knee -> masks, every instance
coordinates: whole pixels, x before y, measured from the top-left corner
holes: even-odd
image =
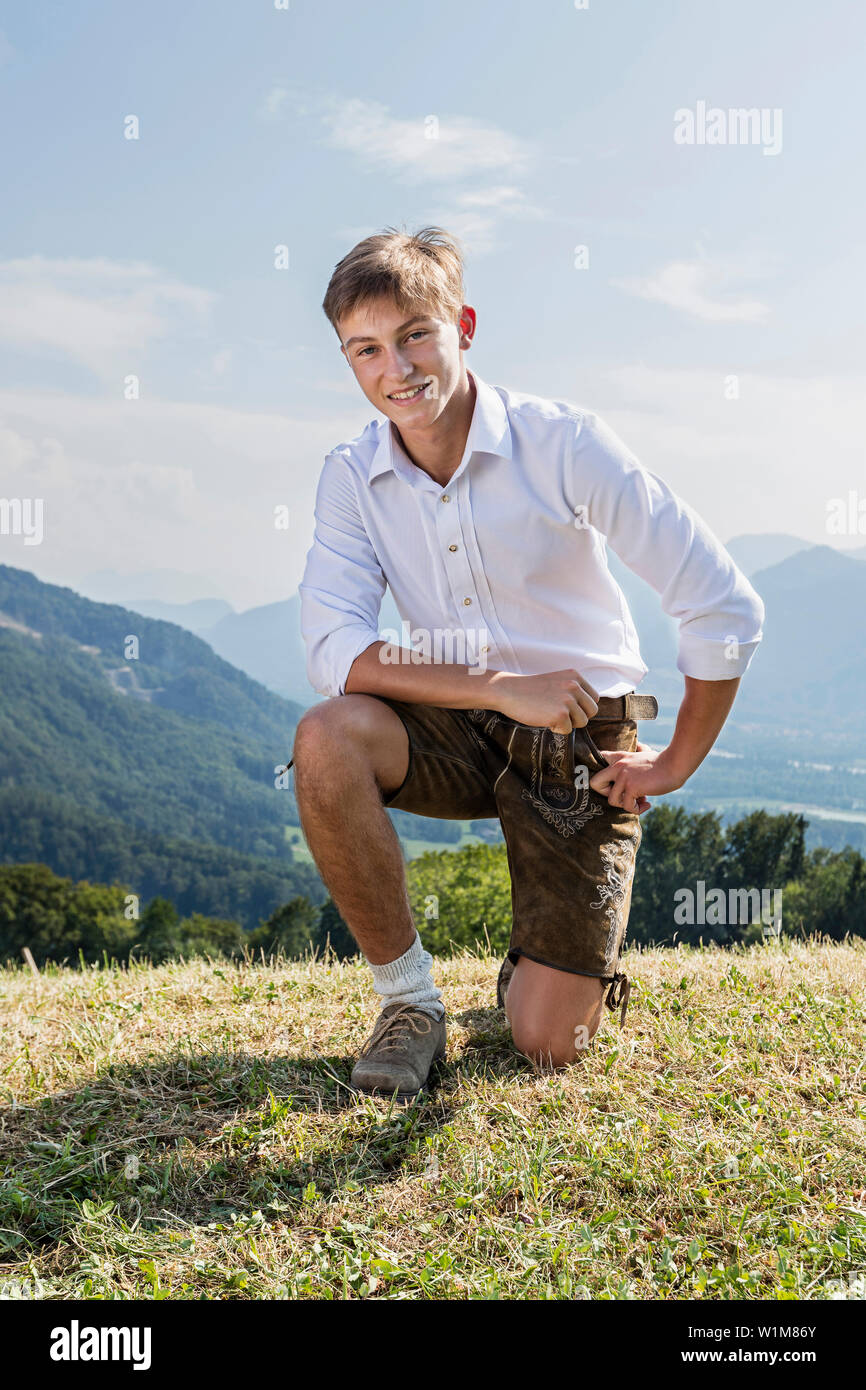
[[[537,1066],[549,1068],[563,1068],[580,1061],[585,1054],[598,1026],[599,1020],[596,1013],[592,1018],[577,1017],[553,1020],[538,1016],[514,1017],[511,1023],[512,1037],[515,1047]]]
[[[361,736],[366,729],[368,696],[361,694],[348,694],[329,699],[306,710],[297,723],[292,754],[296,764],[305,766],[324,757],[330,757],[337,743],[342,753],[351,745],[356,734]]]

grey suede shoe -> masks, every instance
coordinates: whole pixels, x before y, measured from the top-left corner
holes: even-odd
[[[446,1019],[436,1020],[428,1013],[411,1004],[397,1003],[386,1006],[382,1011],[352,1070],[351,1085],[358,1090],[408,1096],[417,1094],[425,1085],[433,1062],[446,1054]]]

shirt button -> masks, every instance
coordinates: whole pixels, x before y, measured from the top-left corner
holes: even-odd
[[[472,603],[472,599],[469,597],[465,597],[463,601],[464,605],[468,606]]]
[[[450,552],[455,552],[458,548],[456,544],[452,544],[448,546]]]
[[[489,651],[489,646],[483,646],[481,649],[482,653],[485,653]]]
[[[441,500],[443,503],[450,502],[450,496],[447,494],[442,494]]]

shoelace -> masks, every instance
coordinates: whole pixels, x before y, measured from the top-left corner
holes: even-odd
[[[366,1056],[376,1048],[381,1052],[398,1049],[413,1035],[420,1036],[432,1030],[433,1021],[430,1015],[410,1004],[402,1004],[389,1014],[380,1016],[368,1040],[364,1045],[361,1055]]]

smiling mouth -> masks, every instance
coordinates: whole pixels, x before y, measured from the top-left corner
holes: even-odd
[[[429,383],[426,381],[421,383],[416,387],[406,389],[402,391],[389,394],[388,399],[402,400],[413,399],[419,396],[425,391]]]

